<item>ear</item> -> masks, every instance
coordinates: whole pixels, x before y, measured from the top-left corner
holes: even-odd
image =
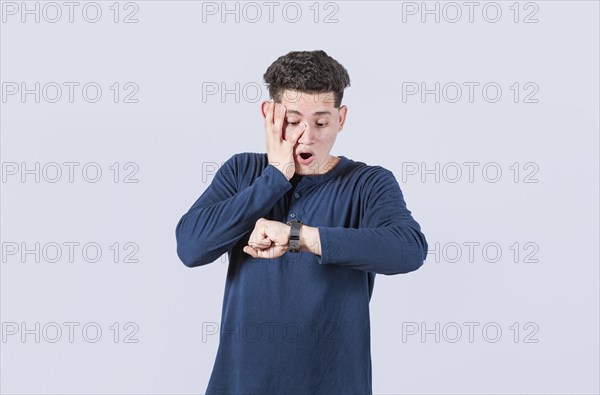
[[[340,132],[342,130],[345,123],[348,108],[344,105],[342,105],[339,110],[339,127],[338,132]]]
[[[269,100],[266,100],[262,101],[260,106],[260,110],[262,114],[264,119],[266,119],[266,114],[269,102]]]

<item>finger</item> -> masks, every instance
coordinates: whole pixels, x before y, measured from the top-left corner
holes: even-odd
[[[269,122],[267,126],[271,137],[275,137],[278,141],[280,140],[281,130],[278,130],[276,125],[278,114],[277,116],[277,112],[282,104],[278,104],[274,100],[271,105],[270,112]]]
[[[265,258],[269,259],[274,257],[273,256],[272,250],[270,247],[269,249],[261,250],[256,250],[257,257],[260,258]]]
[[[290,135],[289,139],[286,140],[291,143],[293,145],[295,145],[298,140],[302,134],[303,134],[306,129],[306,123],[303,123],[303,124],[302,128],[301,128]]]
[[[265,120],[268,126],[272,125],[273,121],[273,112],[275,104],[274,101],[270,100],[268,104],[267,111],[266,119]]]
[[[272,242],[268,237],[263,238],[265,239],[260,240],[256,243],[259,243],[257,244],[264,247],[267,248],[271,246]]]
[[[267,248],[271,246],[272,242],[266,233],[266,226],[258,226],[258,224],[256,229],[255,227],[255,232],[261,229],[255,236],[254,234],[249,238],[248,245],[249,245],[256,249],[263,249]]]
[[[252,247],[246,246],[243,249],[244,252],[251,256],[255,258],[258,256],[257,252]]]
[[[287,251],[288,247],[287,243],[273,243],[273,248],[279,248],[285,251],[286,249]]]
[[[265,130],[267,138],[271,137],[272,136],[273,124],[273,111],[274,103],[270,100],[268,103],[265,119]]]
[[[259,258],[269,258],[268,250],[261,250],[259,249],[254,251],[256,251],[256,257]]]
[[[248,243],[247,247],[248,246],[254,249],[255,250],[257,250],[262,249],[261,245],[255,242],[248,242]]]
[[[276,105],[276,111],[274,124],[273,133],[281,137],[282,139],[283,133],[283,126],[285,115],[286,109],[284,105],[282,104],[278,104],[280,105]]]
[[[257,250],[260,249],[265,249],[270,247],[271,245],[271,241],[268,239],[262,239],[264,240],[256,241],[252,241],[248,243],[248,245]]]

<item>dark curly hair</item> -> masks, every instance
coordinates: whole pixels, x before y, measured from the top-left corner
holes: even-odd
[[[334,107],[340,108],[344,89],[350,85],[350,80],[347,70],[339,63],[322,50],[314,51],[293,51],[279,58],[269,66],[263,77],[268,87],[270,97],[277,103],[281,102],[283,92],[287,89],[310,93],[333,92],[334,100]]]

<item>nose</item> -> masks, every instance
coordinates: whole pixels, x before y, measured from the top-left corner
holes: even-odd
[[[304,131],[298,140],[298,143],[305,144],[310,144],[312,141],[313,136],[311,127],[306,122],[306,127]],[[304,126],[299,124],[300,128]]]

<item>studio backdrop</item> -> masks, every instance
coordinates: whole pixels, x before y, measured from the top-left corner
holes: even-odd
[[[264,123],[259,104],[269,96],[262,77],[271,62],[291,51],[323,49],[347,69],[352,83],[342,98],[349,112],[331,154],[390,169],[398,181],[406,202],[429,242],[428,258],[419,270],[405,274],[376,276],[370,310],[374,394],[590,394],[599,393],[599,4],[595,1],[476,1],[472,2],[352,1],[302,2],[103,1],[89,2],[1,1],[1,109],[1,393],[10,394],[200,394],[205,390],[216,354],[228,254],[205,266],[187,268],[176,255],[175,225],[207,187],[222,164],[236,152],[266,152]]]

